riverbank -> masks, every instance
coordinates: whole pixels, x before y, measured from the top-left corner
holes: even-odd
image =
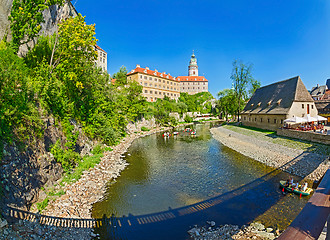
[[[279,137],[276,137],[276,143],[273,142],[273,136],[272,136],[255,131],[234,126],[222,126],[220,127],[211,129],[211,132],[214,138],[224,145],[244,155],[267,165],[309,180],[315,181],[321,178],[330,166],[329,156],[324,153],[323,149],[317,151],[314,149],[309,149],[301,147],[301,144],[287,144],[287,139]]]
[[[219,240],[217,239],[226,240],[233,240],[231,239],[240,240],[245,240],[249,239],[260,240],[272,240],[277,238],[280,234],[280,230],[275,230],[271,228],[267,228],[262,224],[258,222],[254,222],[247,226],[243,225],[240,229],[238,225],[232,225],[228,224],[221,226],[216,227],[214,221],[209,221],[207,226],[201,227],[196,226],[188,231],[188,233],[192,239],[197,240]]]
[[[102,199],[106,191],[109,181],[117,179],[121,173],[128,165],[123,156],[134,140],[159,132],[171,130],[173,127],[157,127],[147,131],[134,132],[126,136],[117,146],[110,146],[113,150],[109,152],[105,152],[100,162],[95,167],[83,172],[81,178],[77,181],[71,184],[66,183],[61,189],[66,193],[55,200],[49,202],[47,206],[41,214],[61,218],[92,219],[91,212],[94,203]],[[42,225],[36,222],[24,221],[20,221],[13,224],[8,224],[0,227],[0,240],[5,239],[26,239],[27,237],[31,239],[77,239],[82,240],[97,237],[97,235],[93,233],[93,229],[85,228],[61,228],[53,226]],[[194,124],[188,123],[175,126],[178,127]]]

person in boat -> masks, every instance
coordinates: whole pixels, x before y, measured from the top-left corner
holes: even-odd
[[[293,186],[293,177],[290,176],[288,180],[287,179],[287,184],[285,184],[286,187]]]
[[[308,183],[306,182],[304,182],[304,184],[301,189],[304,193],[307,189],[308,185]]]
[[[290,183],[290,179],[287,179],[285,185],[285,187],[289,187],[290,185],[289,181]]]
[[[299,182],[295,183],[293,183],[292,186],[294,189],[298,189],[299,185]]]

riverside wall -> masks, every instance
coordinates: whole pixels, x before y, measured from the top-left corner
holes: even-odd
[[[309,141],[323,144],[330,145],[330,133],[326,135],[324,134],[312,132],[308,132],[300,131],[289,129],[282,129],[282,128],[277,130],[277,135],[288,137],[305,140]]]

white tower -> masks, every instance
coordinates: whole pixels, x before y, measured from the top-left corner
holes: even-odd
[[[198,69],[197,60],[194,54],[194,51],[193,54],[192,54],[188,69],[188,76],[198,76]]]

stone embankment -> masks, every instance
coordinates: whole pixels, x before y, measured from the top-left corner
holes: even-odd
[[[220,240],[218,239],[225,240],[247,240],[251,239],[256,240],[272,240],[277,238],[280,234],[280,232],[271,228],[267,228],[262,224],[258,222],[252,223],[248,226],[243,225],[240,229],[238,225],[229,225],[227,224],[222,226],[216,227],[214,221],[207,222],[208,226],[201,227],[195,226],[187,232],[193,240],[198,240]]]
[[[48,207],[41,213],[45,215],[64,218],[92,218],[91,213],[93,204],[101,199],[104,195],[109,181],[114,180],[120,176],[120,172],[125,169],[128,164],[123,157],[124,154],[135,139],[156,133],[160,131],[165,131],[171,129],[170,127],[167,128],[155,128],[146,132],[132,133],[125,138],[116,146],[112,147],[113,151],[105,153],[99,164],[87,171],[84,171],[82,177],[76,182],[72,184],[67,184],[62,188],[66,193],[54,201],[49,203]],[[41,225],[38,223],[26,221],[20,221],[12,225],[4,224],[0,229],[0,240],[5,239],[77,239],[82,240],[97,236],[93,233],[93,229],[73,228],[60,228],[53,226]]]
[[[244,155],[267,165],[309,180],[319,180],[324,174],[330,166],[329,156],[292,148],[266,141],[256,134],[250,136],[229,130],[223,127],[210,129],[213,137],[224,145]]]
[[[51,202],[43,213],[45,215],[68,218],[91,218],[91,211],[93,204],[101,199],[105,195],[108,181],[117,179],[120,175],[121,171],[125,169],[128,164],[123,157],[124,154],[135,139],[153,134],[161,129],[156,128],[147,132],[137,133],[133,133],[126,137],[117,146],[113,147],[113,151],[105,153],[100,163],[88,171],[85,171],[80,179],[76,182],[70,185],[69,184],[64,187],[66,194],[65,194],[53,202]]]

